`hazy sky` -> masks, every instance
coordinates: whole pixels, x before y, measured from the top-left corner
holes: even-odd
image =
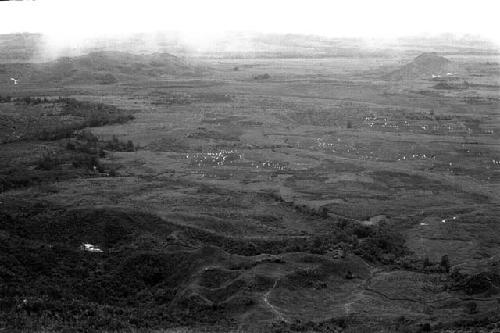
[[[394,0],[222,0],[88,0],[36,0],[30,1],[0,2],[0,33],[21,32],[41,32],[49,35],[52,41],[59,43],[76,42],[84,38],[107,35],[120,35],[135,32],[174,30],[180,31],[193,42],[204,42],[224,31],[243,31],[316,34],[337,37],[393,38],[406,35],[452,33],[459,34],[477,34],[500,43],[500,0],[476,0],[472,1],[450,0],[420,0],[416,1]]]

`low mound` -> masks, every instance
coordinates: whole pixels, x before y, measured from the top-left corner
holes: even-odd
[[[458,66],[447,58],[441,56],[434,52],[423,53],[415,58],[413,61],[405,65],[399,69],[387,75],[387,78],[393,80],[410,80],[426,78],[427,79],[456,75],[459,70]]]

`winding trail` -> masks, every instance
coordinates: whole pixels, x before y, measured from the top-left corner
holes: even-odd
[[[346,315],[350,315],[352,312],[352,305],[357,302],[361,300],[364,292],[364,290],[362,290],[356,294],[351,301],[344,304],[344,310],[346,314]],[[354,313],[356,313],[355,311]]]
[[[268,299],[271,293],[276,287],[280,279],[276,279],[274,283],[273,287],[269,290],[263,295],[263,300],[265,304],[274,314],[277,318],[279,320],[284,322],[289,323],[289,322],[280,311],[277,307],[270,303]]]
[[[346,315],[354,314],[358,313],[356,311],[352,312],[352,305],[357,302],[361,300],[362,300],[363,297],[366,290],[367,291],[369,283],[370,283],[372,279],[379,271],[380,270],[367,263],[365,260],[361,259],[364,264],[366,265],[369,270],[369,276],[368,278],[363,280],[359,286],[359,291],[354,295],[350,301],[344,304],[344,311]]]

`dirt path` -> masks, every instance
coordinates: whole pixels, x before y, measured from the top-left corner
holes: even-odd
[[[279,321],[282,321],[287,323],[289,322],[280,311],[278,308],[269,302],[269,297],[271,293],[276,287],[280,279],[276,279],[274,283],[273,287],[264,294],[263,297],[264,304],[271,310]]]
[[[367,266],[370,272],[370,273],[369,277],[362,282],[359,287],[361,289],[352,298],[350,301],[344,304],[344,310],[346,315],[349,315],[354,312],[352,310],[352,305],[357,302],[361,300],[363,298],[364,294],[368,289],[369,284],[373,278],[380,270],[366,262],[366,261],[362,259],[363,263]]]
[[[350,315],[352,312],[352,305],[360,300],[362,300],[361,299],[364,292],[363,290],[359,292],[352,298],[352,300],[344,304],[344,310],[346,315]]]

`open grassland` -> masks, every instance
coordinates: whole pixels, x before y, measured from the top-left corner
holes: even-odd
[[[0,104],[0,148],[0,237],[1,325],[9,330],[59,331],[73,326],[86,331],[166,330],[179,331],[289,332],[304,331],[318,332],[407,331],[469,327],[494,328],[499,319],[500,256],[500,104],[498,58],[458,56],[452,59],[467,67],[468,90],[438,89],[430,78],[396,83],[379,74],[399,67],[393,58],[273,59],[207,59],[207,69],[197,77],[157,76],[108,84],[0,86],[0,95],[15,98]],[[83,244],[95,245],[100,251],[85,251]]]

